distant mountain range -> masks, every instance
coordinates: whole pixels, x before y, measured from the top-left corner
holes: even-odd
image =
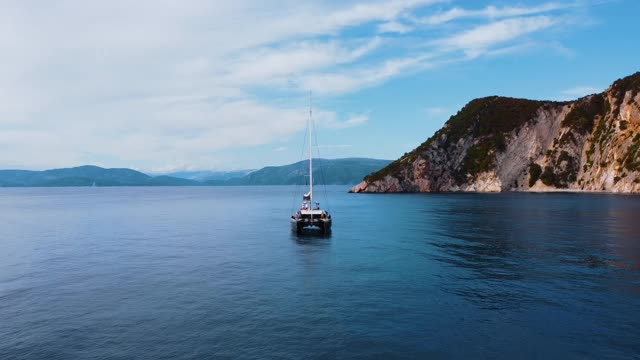
[[[359,182],[366,176],[390,164],[391,160],[383,160],[364,158],[347,158],[343,159],[314,159],[313,164],[314,184],[339,185],[355,184]],[[308,161],[304,160],[290,165],[266,167],[238,178],[233,178],[226,180],[211,180],[204,182],[208,185],[280,185],[303,184],[308,183]]]
[[[256,170],[254,169],[246,169],[248,170],[226,171],[186,171],[169,173],[164,175],[173,177],[191,180],[194,180],[202,182],[210,180],[223,180],[221,181],[242,177]]]
[[[40,171],[18,170],[0,170],[0,186],[5,187],[45,187],[68,186],[113,186],[186,186],[201,185],[201,183],[191,180],[167,176],[161,176],[153,177],[131,169],[121,168],[107,169],[95,166],[85,165],[87,166]]]
[[[0,187],[53,187],[76,186],[204,186],[231,185],[275,185],[302,184],[307,181],[307,161],[303,161],[289,165],[264,168],[256,171],[246,170],[227,172],[211,171],[174,173],[169,175],[151,176],[135,170],[124,168],[107,169],[89,165],[77,167],[40,171],[18,170],[0,170]],[[346,185],[358,183],[363,177],[388,165],[392,161],[361,158],[349,158],[345,159],[314,159],[314,184],[327,184]]]

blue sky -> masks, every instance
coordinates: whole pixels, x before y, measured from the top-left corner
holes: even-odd
[[[185,170],[257,168],[294,162],[300,159],[310,91],[313,95],[320,156],[331,158],[355,156],[394,159],[423,142],[463,105],[475,97],[498,95],[538,99],[565,100],[604,90],[612,81],[640,70],[640,50],[636,33],[640,2],[635,0],[519,1],[406,0],[388,1],[321,1],[315,2],[238,0],[231,2],[193,1],[115,1],[91,2],[0,1],[0,45],[3,60],[0,72],[0,168],[39,169],[91,164],[107,167],[129,167],[150,172]]]

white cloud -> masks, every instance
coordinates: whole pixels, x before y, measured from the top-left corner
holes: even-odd
[[[551,27],[556,24],[556,19],[546,16],[515,18],[493,22],[485,25],[481,25],[474,28],[435,42],[449,49],[456,49],[464,51],[468,56],[473,57],[477,56],[483,53],[493,46],[507,42],[525,35]]]
[[[420,52],[397,58],[392,58],[377,64],[362,66],[357,69],[344,69],[339,71],[319,72],[312,75],[300,77],[298,87],[305,90],[309,90],[319,94],[329,94],[333,95],[357,91],[363,88],[374,86],[396,77],[409,74],[413,72],[445,65],[460,60],[454,53],[462,50],[467,56],[467,60],[483,55],[494,56],[502,56],[519,52],[532,48],[532,43],[528,42],[516,44],[510,44],[510,42],[532,33],[549,28],[557,24],[557,20],[553,17],[543,16],[523,17],[503,20],[477,26],[459,33],[443,38],[431,41],[428,45],[430,47],[429,52]],[[504,44],[508,46],[497,47]]]
[[[337,28],[350,26],[353,24],[359,24],[374,20],[393,20],[403,13],[415,7],[428,5],[447,1],[445,0],[393,0],[385,2],[375,2],[358,4],[346,10],[333,13],[324,20],[320,20],[320,24],[326,24],[327,28],[337,27]]]
[[[374,37],[363,43],[355,46],[348,46],[343,42],[334,41],[322,42],[301,42],[281,48],[273,48],[269,47],[247,51],[229,60],[229,64],[225,68],[227,73],[222,75],[223,79],[231,83],[254,85],[258,83],[267,81],[286,82],[290,78],[308,71],[318,70],[337,65],[350,63],[364,56],[379,47],[383,41],[378,37]]]
[[[496,19],[544,13],[576,6],[576,4],[547,3],[541,5],[530,7],[513,7],[509,6],[500,8],[493,6],[487,6],[486,8],[478,10],[471,10],[455,7],[447,11],[417,20],[420,22],[432,25],[437,25],[459,19],[468,18],[483,18]]]
[[[328,150],[345,149],[350,148],[353,146],[349,144],[335,144],[333,145],[319,145],[318,148]]]
[[[407,33],[413,30],[413,27],[411,27],[402,23],[394,21],[390,21],[392,22],[386,22],[378,26],[378,32],[381,33],[397,33],[402,34]]]
[[[460,50],[470,53],[501,50],[495,46],[518,46],[508,42],[556,24],[556,17],[548,16],[510,19],[466,29],[452,36],[448,31],[440,41],[427,36],[419,41],[429,43],[427,51],[407,45],[416,11],[447,0],[417,0],[318,2],[236,0],[232,2],[147,0],[134,1],[115,0],[107,2],[70,1],[55,3],[12,2],[4,5],[0,17],[0,49],[3,58],[0,77],[0,167],[42,168],[90,163],[106,166],[128,166],[144,169],[173,167],[194,169],[218,166],[237,159],[223,158],[222,152],[240,148],[281,142],[304,128],[307,111],[303,95],[310,90],[317,96],[334,96],[357,91],[449,61]],[[313,108],[319,126],[337,130],[367,124],[369,116],[364,114],[346,115],[331,109]],[[512,8],[488,9],[483,12],[510,12],[511,16],[535,13]],[[534,8],[539,12],[551,11],[548,5]],[[354,34],[345,33],[360,26]]]
[[[600,93],[604,91],[604,87],[588,86],[577,86],[568,89],[562,90],[561,93],[562,95],[558,97],[558,100],[565,101],[574,100],[588,95]]]
[[[371,67],[359,69],[355,71],[349,70],[345,70],[340,72],[324,73],[302,77],[301,87],[319,94],[338,94],[355,91],[365,87],[373,86],[394,77],[398,76],[411,69],[429,66],[425,61],[430,57],[424,54],[414,57],[410,57],[394,59],[389,60]]]
[[[321,117],[320,122],[321,126],[329,128],[340,129],[348,128],[362,125],[367,123],[369,119],[367,115],[358,115],[350,117],[348,119],[341,121],[337,120],[335,113],[324,113]]]
[[[485,55],[494,57],[501,56],[517,54],[526,52],[537,47],[542,47],[537,44],[533,42],[524,42],[513,45],[495,48],[487,51]]]
[[[446,108],[440,107],[429,107],[425,109],[426,114],[431,117],[437,117],[445,115],[451,113],[449,112],[451,111]]]

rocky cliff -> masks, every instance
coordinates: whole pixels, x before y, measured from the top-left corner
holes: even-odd
[[[381,170],[366,177],[363,182],[353,188],[351,192],[443,192],[447,191],[488,192],[515,191],[596,191],[630,193],[640,193],[640,72],[617,81],[603,93],[592,95],[570,102],[536,101],[493,96],[473,100],[448,120],[444,127],[415,149]]]

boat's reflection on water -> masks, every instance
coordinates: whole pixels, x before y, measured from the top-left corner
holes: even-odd
[[[301,245],[310,245],[325,246],[330,244],[331,236],[331,232],[324,233],[319,229],[312,228],[310,229],[306,229],[300,233],[293,231],[291,233],[291,239],[297,243]]]
[[[297,260],[302,270],[300,274],[309,281],[313,281],[317,275],[326,276],[328,271],[331,267],[331,237],[330,233],[324,234],[320,231],[310,231],[306,229],[299,234],[294,231],[291,234],[291,240],[297,245],[293,245],[293,250],[297,255]]]

